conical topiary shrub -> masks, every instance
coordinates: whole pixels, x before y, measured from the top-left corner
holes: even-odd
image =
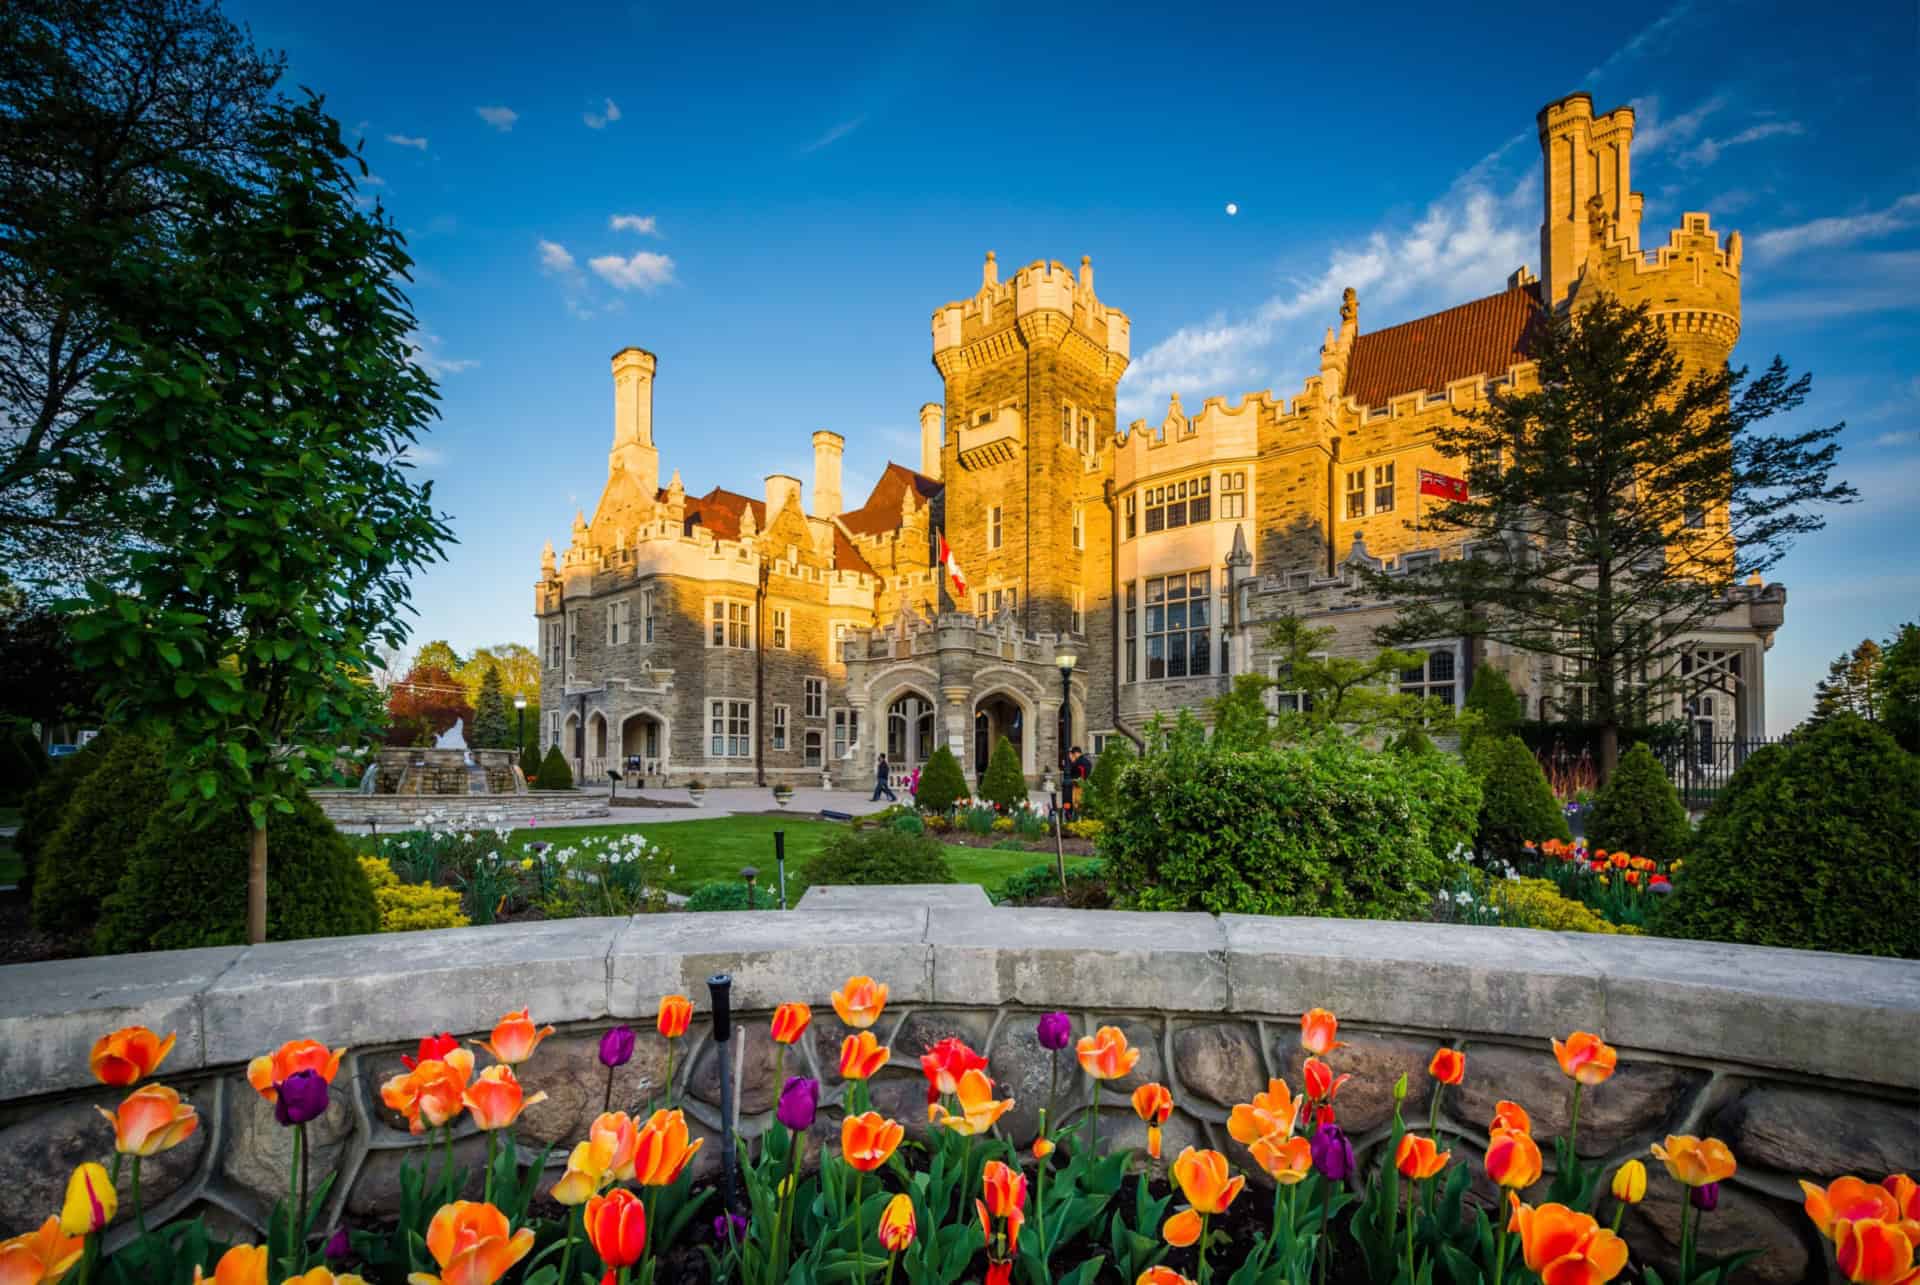
[[[923,767],[915,800],[917,806],[922,812],[944,816],[951,812],[958,799],[968,796],[968,788],[964,775],[957,760],[949,747],[942,745],[936,748]]]
[[[1587,840],[1592,847],[1669,861],[1684,857],[1692,833],[1686,812],[1663,767],[1645,744],[1634,744],[1620,759],[1613,775],[1597,795],[1587,827]]]
[[[1013,809],[1028,798],[1028,786],[1022,770],[1018,753],[1004,735],[996,741],[979,793],[982,798],[1004,809]]]
[[[535,788],[543,790],[571,790],[574,786],[572,771],[556,744],[550,747],[540,765]]]
[[[519,763],[522,774],[530,788],[534,788],[542,766],[541,756],[534,744],[529,743],[522,746],[520,754]]]
[[[1566,818],[1536,757],[1517,736],[1477,738],[1467,755],[1467,766],[1481,778],[1483,794],[1476,843],[1481,855],[1515,860],[1525,842],[1549,839],[1571,840]]]

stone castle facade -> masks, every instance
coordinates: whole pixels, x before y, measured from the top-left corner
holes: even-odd
[[[1436,426],[1535,375],[1525,345],[1540,317],[1606,290],[1630,303],[1648,301],[1684,362],[1701,368],[1725,363],[1739,334],[1741,243],[1693,212],[1650,254],[1640,246],[1641,195],[1630,190],[1631,108],[1595,115],[1588,95],[1574,94],[1538,114],[1545,184],[1539,275],[1521,266],[1498,292],[1388,329],[1362,332],[1355,292],[1347,291],[1314,375],[1294,397],[1210,398],[1190,415],[1175,397],[1160,424],[1118,424],[1115,390],[1130,361],[1130,319],[1097,297],[1092,266],[1034,262],[1003,280],[989,252],[977,292],[932,314],[932,356],[945,396],[922,407],[919,467],[891,463],[859,508],[843,506],[840,435],[816,431],[811,495],[792,476],[768,475],[756,496],[719,488],[690,497],[675,471],[663,488],[651,417],[655,355],[633,347],[614,356],[615,430],[607,481],[591,522],[579,514],[563,556],[546,548],[535,600],[541,642],[543,743],[560,745],[584,780],[617,768],[652,783],[870,783],[879,750],[902,776],[945,742],[975,776],[998,735],[1010,737],[1035,781],[1056,766],[1069,743],[1098,749],[1163,711],[1202,707],[1244,672],[1281,676],[1266,641],[1270,621],[1287,612],[1336,629],[1334,649],[1364,654],[1394,609],[1358,592],[1357,564],[1390,569],[1459,554],[1418,529],[1420,471],[1465,472],[1433,445]],[[1695,639],[1700,692],[1675,711],[1718,738],[1764,734],[1764,655],[1784,617],[1784,587],[1749,583],[1731,590],[1724,609]],[[1528,654],[1436,638],[1402,685],[1459,702],[1479,661],[1502,667],[1533,713],[1581,714],[1580,678]],[[967,579],[962,597],[937,563],[943,533]]]

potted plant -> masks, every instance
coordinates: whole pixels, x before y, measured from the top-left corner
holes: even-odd
[[[705,782],[695,777],[688,782],[687,787],[690,800],[697,807],[702,805],[706,792]]]
[[[777,805],[784,809],[790,804],[794,793],[792,785],[783,782],[775,784],[772,788],[772,793]]]

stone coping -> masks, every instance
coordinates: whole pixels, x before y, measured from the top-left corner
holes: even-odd
[[[180,1035],[169,1073],[236,1065],[295,1036],[352,1046],[413,1041],[427,1030],[486,1031],[503,1011],[526,1004],[543,1024],[652,1017],[662,993],[684,993],[705,1010],[709,975],[731,972],[737,1009],[761,1012],[790,999],[824,1008],[847,975],[868,974],[889,983],[892,1004],[994,1005],[1286,1017],[1323,1005],[1352,1025],[1541,1039],[1584,1029],[1635,1049],[1914,1092],[1920,1083],[1920,962],[1709,943],[1467,926],[1254,916],[914,905],[835,893],[846,909],[656,915],[478,927],[0,966],[0,1102],[88,1086],[88,1050],[101,1033],[135,1022]]]

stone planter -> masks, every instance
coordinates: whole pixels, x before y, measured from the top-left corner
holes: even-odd
[[[691,785],[687,787],[690,801],[697,807],[703,806],[704,799],[706,795],[706,788],[701,785]]]

